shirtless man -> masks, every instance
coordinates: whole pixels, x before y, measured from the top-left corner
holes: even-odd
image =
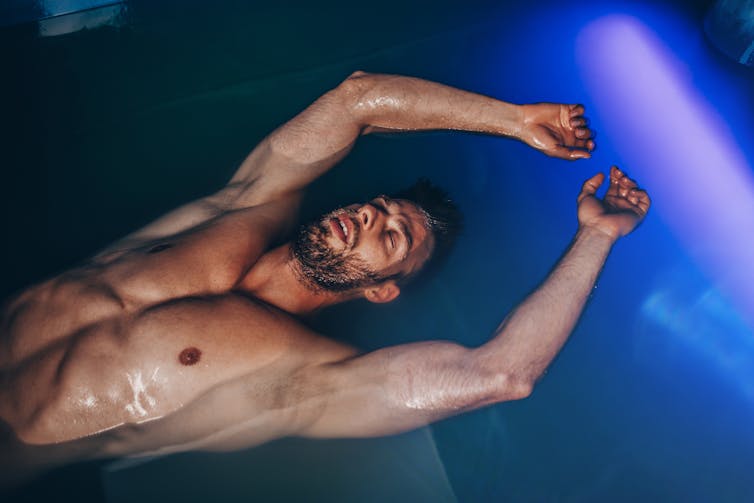
[[[419,79],[357,72],[259,143],[222,190],[178,209],[106,249],[81,266],[32,287],[7,302],[2,313],[0,416],[15,439],[16,452],[35,453],[49,461],[195,449],[238,449],[284,436],[347,437],[387,435],[408,430],[457,413],[497,402],[525,397],[570,335],[614,241],[635,229],[650,207],[647,194],[615,167],[611,169],[609,190],[603,201],[594,197],[605,176],[599,173],[585,183],[578,199],[579,229],[568,251],[544,283],[503,322],[488,343],[474,349],[437,341],[391,347],[366,354],[311,331],[295,318],[335,303],[360,298],[383,303],[398,297],[402,283],[423,268],[450,224],[408,200],[381,197],[338,210],[303,228],[294,242],[284,242],[294,224],[303,189],[344,157],[360,135],[378,131],[453,129],[514,137],[551,156],[572,160],[589,157],[594,145],[580,105],[545,104],[519,106]]]

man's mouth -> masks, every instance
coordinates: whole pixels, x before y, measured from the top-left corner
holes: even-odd
[[[347,216],[342,214],[330,219],[330,226],[332,231],[344,244],[348,244],[352,234],[353,224]]]

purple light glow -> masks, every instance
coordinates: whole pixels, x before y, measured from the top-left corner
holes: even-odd
[[[654,208],[710,278],[730,297],[750,326],[754,328],[754,178],[744,156],[733,139],[727,126],[710,105],[693,87],[683,65],[648,28],[635,18],[623,15],[600,18],[583,29],[578,39],[580,64],[602,128],[626,165],[622,167],[647,188],[653,200]]]

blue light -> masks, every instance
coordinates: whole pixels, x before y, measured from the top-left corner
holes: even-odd
[[[697,263],[723,292],[730,298],[750,327],[754,327],[754,179],[746,159],[726,124],[706,98],[694,86],[689,71],[651,29],[635,17],[624,15],[611,15],[596,20],[583,29],[579,38],[580,65],[602,126],[631,173],[647,187],[655,202],[654,208]]]

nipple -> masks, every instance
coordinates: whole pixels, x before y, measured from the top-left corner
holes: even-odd
[[[198,348],[194,347],[189,347],[180,352],[178,358],[181,364],[188,366],[196,364],[200,360],[201,352]]]

